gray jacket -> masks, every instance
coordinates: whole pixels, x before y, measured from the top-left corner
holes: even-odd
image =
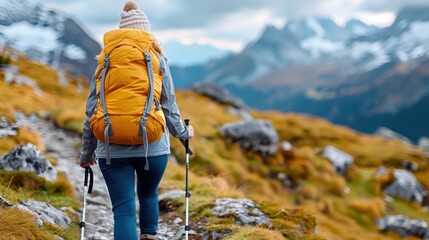
[[[147,156],[156,156],[168,154],[170,153],[169,131],[175,138],[188,139],[191,137],[187,127],[183,124],[176,101],[174,86],[169,67],[166,58],[160,56],[160,68],[163,73],[161,100],[162,109],[165,115],[167,127],[168,131],[164,133],[161,139],[148,145],[148,152]],[[83,163],[90,163],[96,158],[106,158],[106,147],[104,143],[97,140],[93,134],[90,127],[89,122],[95,108],[97,102],[96,87],[96,82],[93,78],[90,83],[90,88],[86,108],[82,138],[82,146],[80,156],[80,161]],[[145,157],[144,145],[118,145],[112,144],[110,147],[110,157],[113,158],[140,157]]]

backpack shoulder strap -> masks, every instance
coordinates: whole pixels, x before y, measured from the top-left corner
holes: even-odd
[[[150,112],[151,112],[152,104],[154,96],[154,79],[152,67],[152,57],[149,52],[143,52],[146,62],[147,70],[149,81],[149,89],[145,107],[142,117],[140,121],[140,127],[139,136],[142,136],[143,140],[143,146],[145,150],[145,155],[146,161],[144,170],[149,170],[149,166],[147,157],[148,151],[148,143],[149,145],[146,127],[146,124],[148,120]]]
[[[110,165],[110,149],[109,136],[113,136],[113,132],[109,115],[107,109],[105,97],[105,81],[108,70],[110,64],[110,60],[107,54],[105,54],[104,59],[104,63],[102,72],[101,76],[100,93],[100,102],[102,106],[104,115],[104,118],[106,126],[104,133],[104,139],[105,139],[104,143],[106,146],[107,151],[106,156],[106,164]]]

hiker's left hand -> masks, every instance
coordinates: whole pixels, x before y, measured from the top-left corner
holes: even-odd
[[[80,165],[83,169],[84,168],[88,167],[92,165],[96,165],[97,164],[97,160],[94,160],[90,163],[82,163],[81,161]]]

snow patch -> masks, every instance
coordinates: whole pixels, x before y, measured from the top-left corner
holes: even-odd
[[[323,39],[319,37],[311,37],[301,42],[300,45],[303,48],[310,51],[312,56],[314,57],[318,57],[323,53],[333,53],[340,50],[344,49],[344,43],[340,42],[335,42],[325,39]]]
[[[368,43],[370,42],[358,42],[354,44],[353,45],[351,51],[351,57],[358,60],[363,58],[365,57],[372,56],[364,66],[363,68],[368,71],[376,68],[382,65],[391,61],[390,57],[386,54],[386,51],[382,43],[378,42]]]
[[[367,28],[363,27],[365,26],[360,26],[354,25],[356,26],[353,26],[351,30],[353,34],[362,36],[368,34],[368,32],[371,30]]]
[[[0,26],[0,30],[6,37],[12,41],[12,46],[17,48],[19,50],[24,52],[28,49],[34,48],[46,53],[53,50],[57,49],[59,44],[57,40],[59,37],[59,33],[50,28],[45,28],[32,25],[27,22],[19,22],[7,27]]]
[[[325,30],[324,32],[323,28],[315,18],[307,18],[306,21],[307,25],[314,31],[317,37],[323,37],[325,34]]]
[[[68,44],[64,49],[64,56],[66,56],[68,58],[76,60],[81,61],[85,60],[87,57],[85,51],[83,50],[79,47],[73,44]]]

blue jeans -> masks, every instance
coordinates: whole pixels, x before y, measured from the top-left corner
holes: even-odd
[[[131,240],[138,239],[138,235],[136,225],[135,183],[135,171],[137,174],[137,193],[140,207],[139,216],[141,233],[156,234],[158,227],[158,218],[159,214],[158,199],[158,186],[165,171],[168,160],[168,155],[161,155],[163,156],[148,157],[149,165],[149,171],[144,170],[145,162],[145,158],[117,158],[111,159],[111,165],[106,165],[106,159],[99,159],[99,166],[105,180],[110,196],[114,218],[114,240]]]

